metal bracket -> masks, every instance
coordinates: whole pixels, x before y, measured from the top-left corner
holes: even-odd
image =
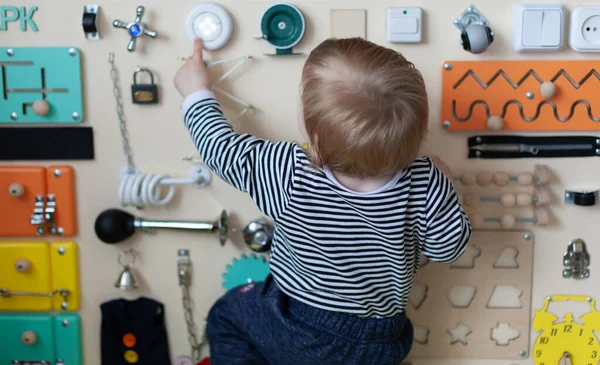
[[[45,235],[47,229],[51,235],[60,235],[64,234],[64,229],[56,226],[56,199],[54,194],[48,194],[46,202],[43,195],[35,195],[34,213],[30,218],[30,224],[37,226],[36,234],[39,236]]]
[[[587,250],[585,242],[581,239],[577,239],[570,242],[563,257],[563,265],[569,268],[563,269],[563,277],[568,278],[573,277],[583,279],[588,278],[590,275],[589,269],[587,268],[590,263],[590,256]]]
[[[0,288],[0,298],[9,298],[13,296],[22,296],[45,297],[52,297],[57,294],[63,296],[63,301],[61,305],[62,309],[66,310],[68,307],[68,297],[71,293],[70,290],[62,289],[57,289],[52,292],[47,293],[33,292],[21,292],[11,291],[5,288]]]
[[[83,30],[85,35],[88,40],[96,40],[100,39],[100,36],[97,24],[99,8],[99,5],[84,5],[84,12],[82,18],[82,24]]]
[[[36,235],[41,236],[46,233],[45,229],[44,220],[44,211],[45,203],[43,195],[36,195],[35,199],[34,210],[33,214],[30,218],[30,223],[37,226]]]
[[[598,204],[598,196],[599,192],[598,190],[594,191],[575,191],[565,190],[565,204],[571,204],[579,206],[593,206]]]
[[[178,251],[177,262],[178,266],[179,284],[182,287],[187,287],[190,285],[191,271],[191,261],[189,255],[189,250],[182,249]]]
[[[476,5],[471,4],[465,9],[461,12],[453,22],[458,29],[463,33],[469,25],[474,24],[479,24],[485,26],[489,25],[488,21],[483,15],[475,6]]]

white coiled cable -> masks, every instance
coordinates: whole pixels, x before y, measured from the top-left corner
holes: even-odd
[[[175,194],[175,184],[169,184],[168,190],[165,196],[161,198],[163,185],[167,185],[167,179],[171,180],[171,176],[164,174],[146,174],[136,173],[134,174],[126,174],[120,180],[119,191],[118,195],[120,204],[125,207],[128,206],[142,207],[147,206],[163,206],[171,202]]]

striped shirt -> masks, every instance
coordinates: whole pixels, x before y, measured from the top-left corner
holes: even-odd
[[[248,193],[261,211],[275,221],[275,230],[269,263],[274,278],[283,292],[300,301],[318,308],[366,317],[386,317],[395,315],[405,310],[421,255],[438,262],[453,262],[464,252],[471,234],[471,227],[451,183],[427,157],[417,158],[410,167],[398,173],[385,186],[368,193],[354,192],[341,185],[327,168],[313,169],[304,148],[295,143],[263,140],[248,134],[237,134],[225,118],[213,94],[204,90],[190,95],[182,105],[184,121],[203,160],[216,175],[239,190]]]

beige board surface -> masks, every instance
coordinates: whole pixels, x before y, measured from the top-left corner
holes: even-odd
[[[332,9],[330,12],[330,36],[333,38],[346,38],[357,37],[366,38],[366,31],[367,11],[363,9]]]
[[[411,358],[472,358],[521,359],[520,351],[528,353],[529,343],[532,275],[534,247],[534,238],[532,232],[526,231],[503,232],[499,231],[479,231],[473,233],[470,246],[479,250],[479,256],[473,256],[472,268],[460,267],[429,261],[418,270],[416,282],[427,286],[426,296],[418,308],[411,304],[407,312],[414,326],[428,328],[427,343],[416,341],[411,352]],[[492,331],[502,322],[519,331],[519,337],[510,341],[498,341],[503,345],[498,345],[496,340],[492,339]],[[475,293],[470,302],[458,303],[456,299],[463,299],[464,295],[452,296],[448,294],[457,286],[466,286],[475,287]],[[507,264],[505,248],[518,250],[516,258],[518,268]],[[521,292],[517,302],[506,297],[512,290],[501,290],[508,287],[518,288]],[[464,327],[466,336],[458,336]],[[494,291],[500,289],[491,302]],[[460,307],[453,306],[452,298]]]

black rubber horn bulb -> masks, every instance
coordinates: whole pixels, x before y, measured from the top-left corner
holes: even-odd
[[[124,211],[117,209],[109,209],[102,212],[97,218],[95,222],[95,232],[98,238],[105,243],[110,244],[120,243],[132,236],[135,232],[134,222],[135,218],[134,216]]]

